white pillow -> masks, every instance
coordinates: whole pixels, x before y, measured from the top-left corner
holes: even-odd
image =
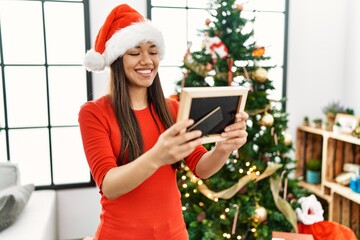
[[[0,191],[9,187],[17,185],[20,183],[20,178],[18,166],[16,164],[8,162],[0,162]]]
[[[8,188],[4,190],[0,191],[0,232],[15,222],[18,217],[22,212],[28,201],[31,195],[34,190],[34,184],[28,184],[26,185],[18,185]]]

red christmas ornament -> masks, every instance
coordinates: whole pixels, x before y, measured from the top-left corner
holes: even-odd
[[[179,101],[179,95],[176,93],[173,94],[168,97],[172,99],[173,99],[177,101]]]
[[[211,71],[213,69],[213,65],[211,63],[207,63],[205,67],[207,71]]]
[[[227,60],[228,66],[228,85],[231,86],[233,80],[233,76],[232,69],[234,63],[234,59],[231,57],[230,56]]]
[[[216,60],[217,56],[223,59],[225,59],[228,55],[228,50],[226,46],[219,37],[215,36],[214,37],[210,37],[206,36],[204,40],[204,43],[208,52],[211,54],[212,58],[212,60]]]
[[[206,213],[205,212],[201,212],[197,217],[197,221],[200,222],[202,222],[205,218],[206,220]]]
[[[238,11],[242,11],[244,8],[245,7],[241,4],[238,4],[236,7],[237,12]]]
[[[211,21],[208,17],[205,21],[205,25],[210,26],[208,25],[212,22]]]
[[[289,193],[287,197],[290,201],[294,199],[295,199],[295,197],[293,193]]]

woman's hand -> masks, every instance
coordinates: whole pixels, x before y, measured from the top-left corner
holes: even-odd
[[[226,127],[221,135],[222,137],[227,138],[226,140],[218,142],[216,145],[216,151],[220,151],[226,153],[224,154],[229,154],[235,150],[236,150],[245,144],[247,140],[247,136],[248,134],[246,131],[246,121],[249,117],[247,113],[245,112],[241,112],[236,114],[235,119],[236,117],[235,123],[232,124]]]
[[[158,140],[154,146],[151,150],[155,157],[154,161],[156,161],[159,167],[168,164],[172,164],[186,157],[193,151],[194,151],[195,147],[201,144],[201,131],[194,131],[186,132],[186,129],[194,123],[194,121],[190,119],[191,120],[186,120],[176,123],[161,134]]]

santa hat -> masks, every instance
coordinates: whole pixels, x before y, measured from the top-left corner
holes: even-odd
[[[126,51],[137,46],[140,43],[149,41],[153,43],[157,46],[160,59],[163,58],[165,51],[165,46],[162,34],[150,21],[145,19],[141,14],[126,4],[122,4],[114,8],[107,17],[104,24],[100,29],[96,38],[94,48],[89,50],[85,55],[83,65],[90,71],[101,71],[110,66],[115,60],[124,55]]]

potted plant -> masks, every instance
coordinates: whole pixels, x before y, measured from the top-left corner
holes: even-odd
[[[333,126],[333,132],[336,134],[341,134],[342,132],[342,128],[340,122],[337,121]]]
[[[306,163],[306,180],[308,183],[315,184],[319,184],[321,179],[321,160],[319,159],[309,159]]]
[[[303,123],[304,126],[309,126],[310,124],[309,117],[308,116],[304,116]]]
[[[320,118],[315,118],[313,121],[315,128],[322,128],[322,119]]]

